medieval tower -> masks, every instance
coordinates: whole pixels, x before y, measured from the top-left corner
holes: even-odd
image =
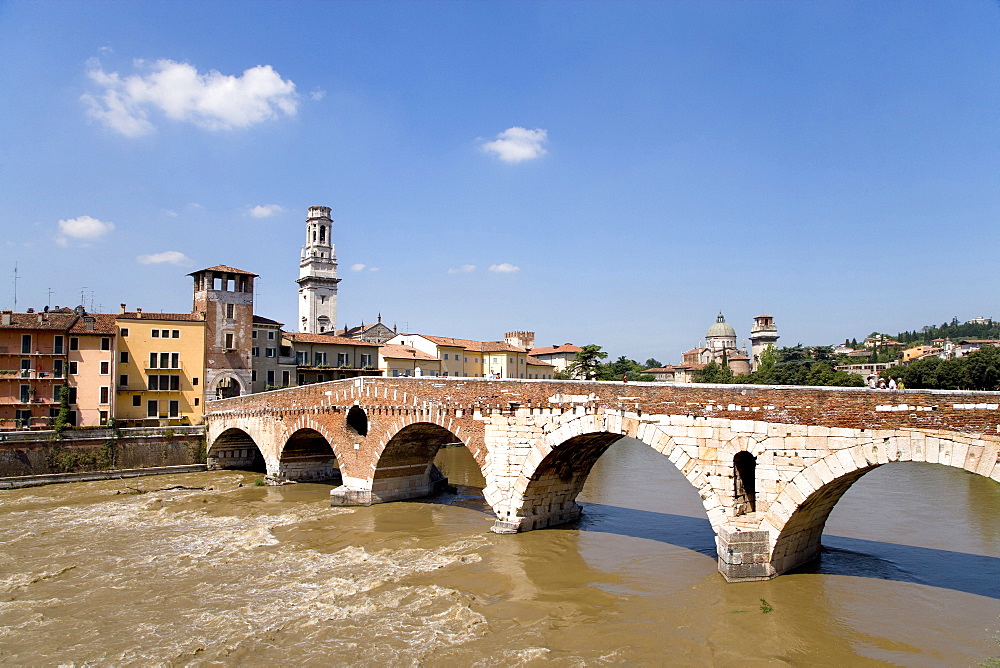
[[[252,375],[251,346],[254,299],[254,281],[256,274],[227,266],[220,265],[188,274],[194,278],[192,312],[203,314],[206,323],[204,397],[205,401],[250,394]]]
[[[751,356],[752,370],[756,370],[760,362],[760,355],[770,346],[775,346],[779,337],[773,317],[769,315],[760,315],[754,318],[754,323],[751,329],[750,337],[751,345]]]
[[[332,242],[332,220],[330,216],[331,208],[323,206],[313,206],[308,209],[306,221],[306,243],[301,252],[300,261],[299,295],[298,304],[299,320],[298,327],[300,332],[316,334],[336,331],[337,313],[337,285],[341,279],[337,278],[337,266],[334,246]]]

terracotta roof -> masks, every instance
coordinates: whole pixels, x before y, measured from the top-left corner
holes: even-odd
[[[375,347],[379,347],[378,344],[343,337],[324,334],[298,333],[285,333],[285,337],[295,342],[304,343],[356,346]]]
[[[394,345],[382,345],[379,349],[379,353],[383,358],[398,359],[407,359],[433,361],[440,361],[436,357],[427,354],[408,346]]]
[[[78,335],[112,335],[117,334],[116,314],[93,314],[89,313],[79,317],[70,329],[70,333]],[[87,329],[87,323],[86,318],[90,317],[94,318],[93,329]]]
[[[644,369],[641,373],[645,374],[662,373],[666,373],[673,372],[676,367],[667,365],[668,366],[657,368]]]
[[[548,363],[528,355],[527,360],[527,364],[531,366],[539,366],[546,367],[555,368],[554,365]]]
[[[117,320],[179,321],[190,321],[195,322],[200,321],[204,321],[204,314],[199,312],[189,313],[161,313],[142,311],[144,312],[129,312],[115,315]]]
[[[260,324],[281,326],[285,324],[265,317],[254,314],[252,320],[254,324]]]
[[[441,337],[422,334],[403,334],[403,336],[419,336],[432,342],[438,345],[454,347],[461,347],[470,352],[526,352],[526,349],[501,341],[484,342],[473,340],[463,339],[448,337]]]
[[[11,325],[0,325],[0,329],[65,330],[69,329],[77,316],[72,312],[67,313],[63,312],[39,312],[35,313],[11,313]]]
[[[231,273],[247,275],[257,277],[257,274],[247,271],[224,265],[216,265],[218,266],[211,267],[193,272],[187,275],[191,276],[208,271]]]
[[[569,343],[565,343],[563,344],[540,348],[534,348],[529,351],[529,354],[534,355],[539,355],[561,353],[574,353],[582,351],[582,348]]]

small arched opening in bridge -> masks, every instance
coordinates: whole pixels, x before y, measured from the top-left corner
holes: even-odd
[[[328,440],[319,432],[310,428],[303,428],[294,432],[285,443],[281,451],[276,477],[303,482],[308,481],[329,481],[335,484],[340,484],[340,472],[334,451]]]
[[[247,432],[237,428],[230,428],[220,434],[210,446],[207,455],[207,462],[209,469],[223,469],[242,470],[260,473],[266,473],[266,465],[265,460],[257,444]]]
[[[741,515],[756,512],[756,485],[755,481],[756,457],[746,451],[736,453],[733,460],[734,504],[736,515]]]
[[[986,477],[949,465],[908,461],[892,461],[885,464],[870,465],[843,475],[810,494],[796,509],[780,531],[772,555],[772,565],[779,574],[801,566],[805,571],[910,581],[947,587],[1000,598],[1000,590],[982,591],[985,572],[1000,573],[1000,561],[995,550],[1000,541],[1000,485]]]
[[[441,473],[434,464],[435,456],[442,447],[461,444],[461,440],[446,428],[427,422],[418,422],[404,427],[389,440],[379,457],[373,477],[372,494],[383,501],[399,500],[429,495],[441,489],[446,481]]]
[[[346,418],[346,425],[350,428],[357,434],[361,436],[367,436],[369,425],[367,414],[360,406],[354,405],[348,412]]]

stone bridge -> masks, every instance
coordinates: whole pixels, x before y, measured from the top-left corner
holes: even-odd
[[[440,446],[462,444],[470,450],[487,482],[483,495],[497,516],[493,531],[512,534],[577,520],[582,510],[575,500],[596,460],[619,438],[626,435],[647,444],[672,462],[698,492],[717,538],[720,571],[729,581],[771,578],[819,556],[823,528],[831,510],[848,488],[868,471],[891,462],[914,461],[956,467],[1000,481],[1000,392],[886,391],[872,389],[566,381],[367,377],[310,385],[210,402],[205,417],[209,467],[246,468],[256,464],[274,478],[306,481],[341,476],[342,484],[331,492],[334,505],[365,505],[430,495],[441,478],[432,462]]]

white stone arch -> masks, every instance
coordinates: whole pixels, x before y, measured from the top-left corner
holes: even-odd
[[[488,493],[487,497],[498,516],[498,530],[525,531],[570,521],[580,515],[575,499],[590,472],[590,468],[611,444],[623,436],[628,436],[646,444],[666,457],[689,482],[701,498],[709,520],[716,531],[726,517],[726,509],[713,481],[717,473],[711,466],[690,455],[698,446],[683,445],[665,431],[662,424],[643,420],[639,415],[606,408],[599,413],[579,415],[560,421],[556,428],[548,430],[533,445],[507,495],[502,494],[503,490],[493,490],[493,497],[501,499],[502,503],[493,503]],[[545,463],[552,464],[552,455],[559,452],[567,442],[582,437],[606,434],[614,438],[605,445],[597,440],[593,444],[593,459],[588,462],[582,476],[566,485],[564,489],[546,493],[551,497],[544,502],[536,495],[533,499],[529,491],[539,483],[552,485],[553,481],[541,481],[537,478],[540,467]],[[707,423],[699,426],[710,428]]]
[[[235,468],[250,467],[255,459],[254,451],[259,452],[269,471],[273,457],[269,458],[268,443],[256,420],[245,419],[214,421],[206,434],[206,460],[210,468]],[[225,435],[234,431],[243,433],[252,443],[241,442],[237,439],[222,439]]]
[[[770,562],[775,575],[782,573],[816,558],[821,550],[821,538],[828,516],[845,492],[862,476],[878,467],[891,463],[908,461],[941,465],[962,469],[1000,481],[1000,464],[997,460],[999,440],[994,438],[983,438],[952,433],[901,430],[877,434],[861,442],[829,454],[806,467],[788,482],[769,507],[761,527],[771,535]]]

